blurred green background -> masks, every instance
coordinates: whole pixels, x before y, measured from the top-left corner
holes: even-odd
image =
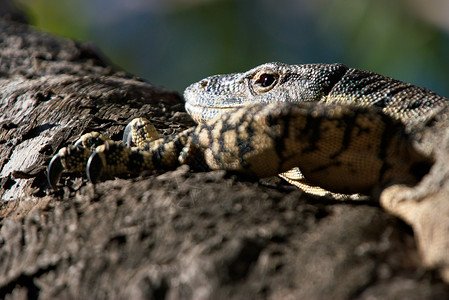
[[[295,64],[321,62],[342,62],[349,66],[373,71],[430,89],[449,97],[449,0],[229,0],[15,0],[16,4],[25,10],[31,23],[44,30],[81,41],[92,42],[116,65],[157,85],[181,91],[189,84],[202,78],[213,74],[243,71],[268,61],[278,61]]]

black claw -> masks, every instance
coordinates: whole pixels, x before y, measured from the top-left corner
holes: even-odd
[[[47,169],[47,178],[49,183],[53,190],[57,190],[56,186],[59,181],[60,178],[64,169],[63,164],[62,166],[61,158],[59,154],[56,154],[51,160],[49,165]]]
[[[129,148],[131,148],[132,144],[132,136],[131,132],[132,130],[132,126],[130,122],[125,128],[123,135],[123,139],[122,141],[125,146]]]
[[[94,151],[92,155],[90,157],[87,163],[86,169],[86,173],[89,181],[93,183],[97,183],[100,178],[102,173],[103,167],[102,158],[101,160],[100,154]]]

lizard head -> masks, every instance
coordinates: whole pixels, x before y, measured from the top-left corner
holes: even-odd
[[[279,63],[267,63],[242,73],[235,73],[224,75],[216,75],[208,77],[187,87],[184,93],[187,112],[192,116],[194,120],[200,123],[214,118],[226,111],[254,103],[318,101],[327,94],[346,72],[348,68],[341,64],[324,65],[324,64],[290,65]]]

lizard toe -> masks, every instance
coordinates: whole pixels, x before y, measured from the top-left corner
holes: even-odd
[[[144,118],[136,118],[129,123],[125,128],[123,135],[123,139],[122,141],[125,146],[129,148],[134,147],[144,147],[147,143],[155,140],[159,138],[159,134],[158,134],[156,129],[152,123],[148,119]]]
[[[49,165],[47,169],[47,178],[49,183],[53,190],[57,190],[56,186],[61,176],[64,169],[61,158],[60,154],[56,154],[51,160]]]
[[[86,174],[89,181],[93,183],[97,183],[101,177],[103,172],[103,161],[100,154],[98,152],[94,151],[92,155],[89,157],[86,168]]]

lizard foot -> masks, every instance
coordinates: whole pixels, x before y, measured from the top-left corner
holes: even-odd
[[[89,159],[86,166],[86,173],[89,180],[93,183],[97,183],[100,179],[124,174],[141,173],[146,167],[151,169],[151,165],[148,164],[149,160],[147,151],[151,149],[150,143],[160,138],[155,126],[147,119],[142,117],[133,119],[125,128],[122,140],[122,144],[115,142],[107,142],[95,149]]]
[[[156,128],[145,118],[136,118],[129,123],[126,127],[123,136],[123,146],[113,142],[97,132],[91,132],[83,135],[74,145],[60,149],[58,153],[52,159],[48,167],[47,174],[48,181],[51,187],[56,190],[57,184],[61,176],[64,171],[73,172],[84,172],[87,168],[87,173],[89,180],[95,182],[105,174],[112,175],[125,173],[123,165],[127,162],[128,153],[125,149],[129,148],[144,149],[149,149],[149,143],[159,138]],[[126,173],[130,173],[129,170],[134,170],[132,165]],[[90,161],[89,159],[92,154],[94,154]],[[134,154],[133,157],[139,156],[138,154]],[[100,147],[97,152],[96,147]]]
[[[51,160],[47,170],[47,177],[51,187],[56,190],[56,186],[61,176],[64,171],[75,172],[82,172],[85,168],[87,161],[93,150],[99,145],[104,144],[107,140],[107,138],[97,132],[93,132],[82,135],[74,145],[60,149],[56,155]]]

